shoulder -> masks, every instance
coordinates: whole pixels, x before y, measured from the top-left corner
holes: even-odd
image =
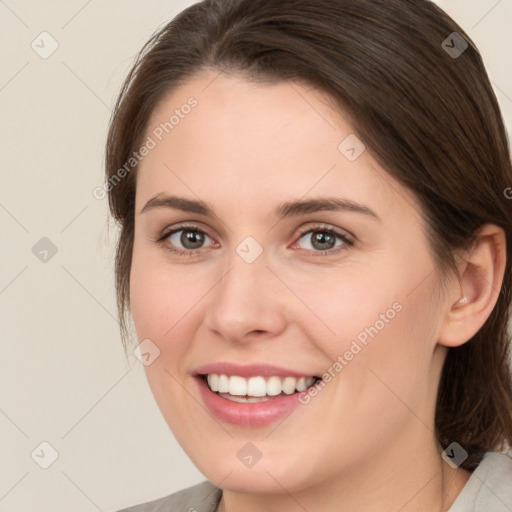
[[[118,511],[119,512],[172,512],[176,511],[183,512],[215,512],[221,496],[222,490],[214,485],[210,481],[206,481],[196,485],[183,489],[168,496],[148,502],[137,505]]]
[[[482,479],[482,484],[485,488],[485,493],[493,495],[507,505],[507,510],[512,509],[512,452],[507,453],[488,452],[484,460],[485,464],[482,468],[482,472],[477,475]]]
[[[487,452],[477,468],[473,472],[470,478],[448,512],[464,512],[468,511],[481,512],[510,512],[512,509],[512,453]]]

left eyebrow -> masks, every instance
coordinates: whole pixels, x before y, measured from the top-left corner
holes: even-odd
[[[279,220],[288,217],[297,216],[312,213],[319,211],[344,211],[357,213],[373,217],[380,221],[381,219],[373,210],[366,206],[356,202],[341,198],[325,197],[327,198],[318,198],[302,201],[286,202],[277,207],[275,211],[275,215]]]
[[[344,211],[358,213],[372,217],[380,221],[381,219],[373,210],[366,206],[356,202],[341,198],[326,197],[307,200],[301,200],[282,203],[274,210],[274,215],[277,219],[281,219],[313,213],[320,211]],[[141,214],[149,210],[156,208],[164,208],[175,209],[191,213],[195,213],[209,217],[216,217],[212,208],[202,201],[175,196],[162,196],[159,194],[149,200],[140,211]]]

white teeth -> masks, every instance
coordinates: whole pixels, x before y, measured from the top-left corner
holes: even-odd
[[[229,391],[228,391],[231,395],[244,396],[247,394],[247,387],[248,387],[246,379],[239,376],[231,376],[229,382]]]
[[[252,377],[248,379],[238,376],[230,376],[223,374],[208,374],[207,381],[209,386],[212,391],[222,393],[228,393],[233,396],[246,397],[244,396],[255,397],[276,396],[284,393],[288,395],[303,391],[315,382],[315,378],[311,377],[299,377],[301,378],[289,377],[281,378],[277,376],[272,376],[267,378],[260,376]]]
[[[225,393],[229,392],[229,377],[225,375],[219,375],[218,384],[218,392]]]
[[[247,382],[247,390],[246,394],[250,396],[257,397],[262,397],[266,395],[266,383],[264,377],[252,377]]]
[[[287,377],[283,380],[282,384],[282,388],[285,394],[293,394],[295,391],[297,380],[296,378],[292,377]]]
[[[209,386],[212,391],[217,392],[218,390],[219,379],[219,375],[215,374],[209,374],[207,378]]]
[[[272,376],[267,380],[266,385],[266,394],[270,396],[275,396],[279,395],[282,391],[281,380],[278,376]]]
[[[308,386],[306,385],[306,381],[305,377],[302,377],[297,380],[296,389],[300,392],[305,390]]]

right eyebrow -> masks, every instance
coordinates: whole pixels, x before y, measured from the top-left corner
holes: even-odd
[[[146,202],[146,203],[139,213],[141,214],[156,208],[165,208],[176,209],[191,213],[195,213],[210,217],[214,217],[215,216],[212,209],[202,201],[198,200],[191,200],[186,198],[174,196],[168,196],[160,197],[157,195]]]

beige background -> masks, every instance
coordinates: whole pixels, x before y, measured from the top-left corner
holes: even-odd
[[[111,106],[136,52],[154,31],[192,1],[159,1],[46,1],[0,0],[0,30],[3,64],[0,72],[1,142],[0,222],[2,237],[2,263],[0,269],[0,308],[2,353],[0,363],[0,512],[110,511],[155,498],[204,480],[172,437],[151,396],[141,366],[133,356],[126,362],[120,343],[114,297],[112,256],[115,229],[108,230],[106,201],[93,198],[92,190],[102,183],[104,142]],[[467,30],[482,52],[511,132],[512,125],[512,73],[510,55],[512,44],[512,0],[439,0],[440,4]],[[48,59],[41,58],[30,45],[42,31],[48,31],[60,46]],[[51,240],[58,252],[43,263],[31,250],[43,236]],[[38,446],[45,440],[59,453],[57,460],[46,470],[37,465],[50,462],[51,448]]]

